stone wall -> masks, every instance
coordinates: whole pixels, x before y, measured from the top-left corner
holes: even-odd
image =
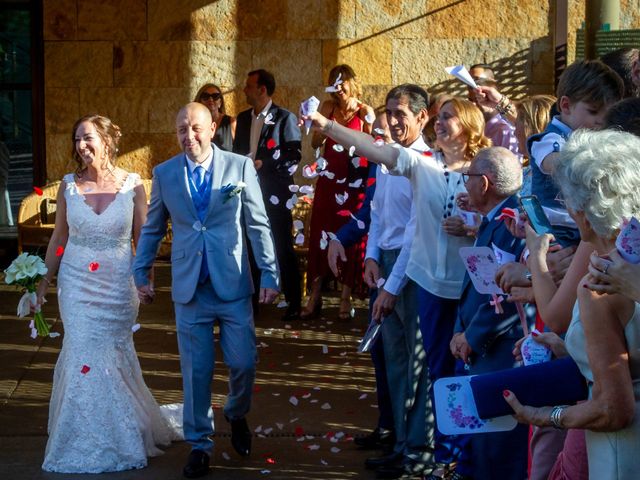
[[[447,65],[483,62],[495,65],[506,92],[516,97],[531,93],[550,93],[553,85],[551,21],[553,0],[44,0],[44,14],[47,177],[54,181],[70,170],[70,130],[75,120],[83,114],[97,112],[111,117],[124,130],[119,164],[148,178],[153,166],[179,151],[174,134],[174,116],[181,105],[192,99],[200,84],[211,81],[223,87],[227,108],[232,115],[245,108],[242,86],[249,70],[262,67],[273,71],[278,82],[275,101],[296,112],[300,100],[311,95],[323,97],[323,85],[331,67],[337,63],[351,63],[365,87],[363,100],[374,106],[380,105],[389,86],[405,82],[421,83],[435,92],[462,89],[442,70]],[[623,0],[623,28],[638,28],[640,21],[638,0]],[[584,1],[570,0],[570,32],[579,26],[584,14]],[[305,159],[311,155],[305,140]]]

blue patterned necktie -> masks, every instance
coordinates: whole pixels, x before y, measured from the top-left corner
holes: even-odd
[[[197,165],[195,169],[196,176],[196,180],[195,185],[197,189],[200,194],[203,194],[206,187],[206,181],[205,183],[206,176],[206,172],[203,166],[199,165]]]

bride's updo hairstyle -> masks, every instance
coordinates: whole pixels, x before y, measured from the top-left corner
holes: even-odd
[[[103,161],[102,168],[109,168],[110,165],[115,167],[118,150],[118,145],[122,134],[119,126],[115,124],[107,117],[95,114],[86,115],[77,120],[73,126],[71,138],[72,142],[72,158],[77,165],[76,172],[78,175],[86,169],[85,165],[76,150],[76,132],[81,123],[87,122],[92,123],[105,146],[106,157]]]
[[[452,105],[463,131],[467,138],[467,143],[464,154],[465,161],[471,161],[480,150],[492,145],[491,140],[484,135],[485,123],[484,116],[478,107],[470,101],[459,97],[454,97],[444,101],[440,107],[441,110],[447,103]]]
[[[578,130],[572,134],[560,153],[559,160],[553,174],[553,179],[561,190],[564,201],[568,209],[575,212],[583,212],[597,236],[604,239],[615,238],[623,221],[632,217],[640,218],[640,174],[640,138],[630,133],[611,130],[594,131]]]

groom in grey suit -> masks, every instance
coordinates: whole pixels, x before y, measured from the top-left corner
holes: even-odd
[[[224,360],[229,368],[229,394],[223,411],[232,428],[232,445],[242,455],[249,455],[251,436],[245,418],[250,406],[255,375],[256,347],[251,298],[254,290],[245,239],[250,241],[261,276],[259,298],[261,303],[272,303],[278,292],[278,273],[271,232],[255,168],[250,158],[219,150],[212,142],[216,127],[207,108],[197,103],[190,103],[181,109],[176,118],[177,138],[184,152],[154,167],[150,206],[146,222],[142,228],[133,268],[135,281],[141,301],[148,304],[154,295],[150,273],[159,245],[167,230],[167,221],[171,220],[173,235],[171,256],[172,276],[172,298],[174,303],[184,391],[183,423],[185,440],[193,447],[183,474],[189,478],[196,478],[208,472],[213,443],[209,437],[213,433],[212,422],[208,414],[211,404],[211,385],[215,360],[213,331],[214,321],[219,323],[220,339]]]

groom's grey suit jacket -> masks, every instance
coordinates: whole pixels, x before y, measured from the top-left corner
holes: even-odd
[[[216,293],[223,301],[233,301],[254,293],[245,238],[250,241],[258,267],[261,271],[261,287],[278,289],[279,278],[272,237],[255,168],[250,158],[223,151],[213,145],[213,174],[210,203],[204,219],[200,222],[188,188],[189,175],[184,152],[154,167],[150,205],[147,220],[143,227],[137,248],[133,271],[136,285],[141,286],[149,283],[149,273],[157,253],[159,245],[167,230],[167,220],[171,220],[173,236],[171,254],[172,276],[172,300],[178,303],[188,303],[193,297],[197,286],[202,260],[202,252],[206,250],[206,258],[211,282]],[[246,185],[241,193],[230,198],[220,190],[227,185],[236,186],[243,181]]]

